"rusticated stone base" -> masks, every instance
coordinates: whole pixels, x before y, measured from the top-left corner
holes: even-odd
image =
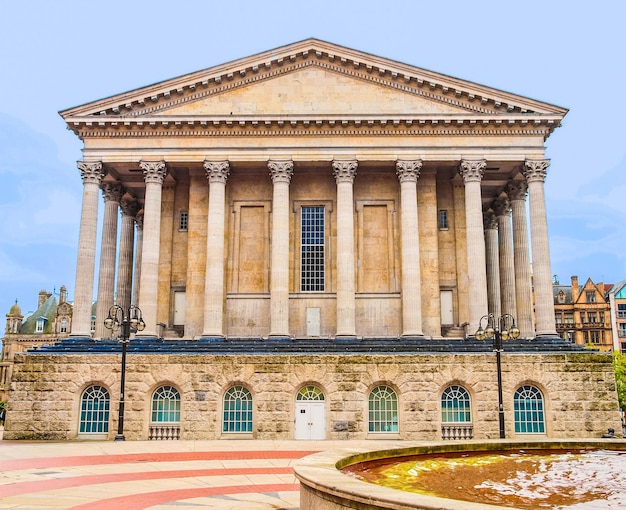
[[[325,439],[384,439],[441,440],[441,393],[450,384],[462,385],[470,393],[473,439],[499,438],[496,356],[492,353],[442,354],[143,354],[130,353],[127,358],[124,432],[127,440],[147,440],[150,433],[150,406],[153,392],[162,385],[173,385],[181,394],[180,440],[195,440],[234,436],[222,433],[223,395],[233,385],[245,385],[253,397],[253,431],[237,437],[267,439],[294,439],[296,394],[305,385],[316,385],[325,395]],[[529,437],[514,433],[513,393],[522,385],[533,385],[541,391],[544,400],[546,433],[538,437],[559,438],[598,438],[610,428],[621,431],[611,356],[603,353],[502,353],[502,377],[507,438]],[[109,391],[111,398],[109,431],[103,438],[112,439],[117,429],[121,362],[120,354],[58,354],[33,352],[16,356],[3,439],[84,439],[78,432],[81,394],[90,385],[101,385]],[[368,395],[378,385],[391,386],[398,395],[398,432],[373,434],[368,431]]]

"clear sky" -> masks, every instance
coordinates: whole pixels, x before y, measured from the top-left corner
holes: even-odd
[[[177,2],[157,0],[21,0],[0,2],[0,272],[0,327],[16,298],[24,314],[35,310],[39,290],[56,291],[65,284],[73,301],[82,187],[77,161],[82,159],[80,139],[66,129],[58,111],[312,37],[568,108],[564,123],[547,141],[547,157],[551,158],[546,185],[552,270],[563,284],[573,275],[613,284],[626,278],[626,103],[623,99],[626,69],[624,29],[626,2],[619,0],[590,2],[557,0],[491,1],[353,0],[282,1],[264,0],[188,0]]]

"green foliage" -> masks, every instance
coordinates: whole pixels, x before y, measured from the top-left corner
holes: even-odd
[[[626,410],[626,354],[613,351],[613,364],[619,403],[621,409]]]

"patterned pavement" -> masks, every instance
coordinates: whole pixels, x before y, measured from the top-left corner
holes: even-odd
[[[302,441],[264,440],[79,442],[29,442],[0,440],[0,510],[8,509],[137,510],[141,509],[176,510],[218,509],[243,510],[295,510],[299,508],[299,487],[292,468],[298,459],[322,450],[375,446],[362,441]],[[376,441],[376,448],[383,446]]]

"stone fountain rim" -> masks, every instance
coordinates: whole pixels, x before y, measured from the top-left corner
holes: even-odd
[[[354,448],[325,451],[302,458],[294,465],[294,472],[302,486],[330,501],[347,501],[354,502],[361,506],[346,506],[342,508],[360,508],[404,510],[413,509],[436,510],[490,510],[501,509],[512,510],[510,507],[470,502],[406,492],[358,480],[339,471],[345,467],[363,462],[390,458],[439,453],[482,452],[524,449],[528,450],[599,449],[626,450],[626,439],[548,439],[544,438],[533,440],[483,440],[420,442],[398,442],[398,446],[379,450],[373,450],[366,448]]]

